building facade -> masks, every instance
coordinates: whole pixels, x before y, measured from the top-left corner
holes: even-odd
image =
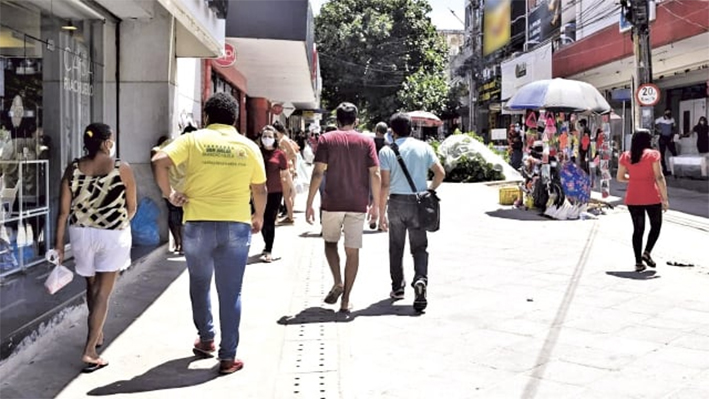
[[[84,127],[95,121],[105,122],[114,128],[118,156],[132,165],[135,172],[140,198],[148,196],[160,202],[160,196],[153,182],[149,157],[150,150],[160,136],[173,134],[178,125],[180,111],[200,119],[199,76],[197,57],[218,57],[222,53],[224,37],[223,1],[189,0],[98,0],[89,2],[60,0],[1,0],[0,6],[0,125],[3,207],[0,252],[11,247],[18,262],[12,262],[9,256],[2,259],[2,277],[41,261],[46,250],[52,245],[61,176],[66,165],[83,154],[82,136]],[[197,86],[185,87],[196,80]],[[177,81],[185,77],[183,85]]]

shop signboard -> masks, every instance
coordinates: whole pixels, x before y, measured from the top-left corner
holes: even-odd
[[[535,45],[541,43],[550,38],[559,32],[561,24],[561,4],[559,1],[541,0],[528,0],[529,12],[529,26],[528,43]]]
[[[501,98],[501,80],[499,76],[498,76],[480,86],[479,91],[478,102],[499,102]]]
[[[234,65],[236,60],[236,51],[233,45],[229,43],[225,43],[224,53],[225,54],[215,60],[215,63],[221,67],[225,68],[230,67]]]
[[[523,54],[508,61],[502,62],[501,67],[502,80],[501,87],[501,99],[506,100],[512,97],[518,89],[530,82],[552,78],[552,53],[551,42],[532,51]]]
[[[483,39],[483,55],[489,55],[509,43],[511,35],[511,0],[486,0],[485,4],[483,22],[483,28],[484,32]]]

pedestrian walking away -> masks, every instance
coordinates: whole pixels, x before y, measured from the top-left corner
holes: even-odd
[[[376,220],[378,216],[381,181],[379,169],[379,164],[374,141],[354,130],[358,120],[357,106],[350,103],[341,103],[336,110],[338,130],[323,134],[319,139],[306,207],[306,219],[311,225],[315,218],[313,202],[327,167],[327,179],[321,201],[323,211],[322,218],[323,238],[325,242],[325,254],[333,276],[334,284],[324,301],[329,304],[335,304],[341,295],[340,310],[346,312],[351,309],[350,296],[359,266],[359,251],[362,246],[362,234],[369,201],[369,187],[372,191],[374,204],[369,209],[368,221]],[[343,282],[338,245],[344,229],[345,265],[345,277]]]
[[[666,175],[668,174],[666,163],[666,152],[668,149],[673,156],[677,156],[677,152],[674,140],[674,133],[676,125],[670,109],[667,109],[662,117],[656,119],[655,122],[656,129],[659,133],[659,152],[661,156],[661,164],[663,173]]]
[[[182,247],[183,225],[182,227],[183,211],[182,207],[174,206],[168,199],[164,199],[168,212],[168,227],[173,238],[174,242],[174,246],[173,250],[179,254],[183,253]],[[180,167],[171,168],[169,174],[170,185],[175,190],[179,192],[183,191],[182,186],[184,183],[184,165]],[[167,136],[163,136],[158,139],[157,145],[151,151],[151,159],[159,151],[168,145],[172,142]],[[181,134],[185,134],[198,130],[190,124],[183,129]]]
[[[69,224],[68,231],[74,257],[76,273],[86,279],[86,300],[89,312],[88,319],[88,332],[82,360],[86,364],[82,372],[92,372],[107,366],[108,361],[100,357],[96,348],[102,346],[104,340],[103,327],[108,313],[109,301],[119,271],[130,266],[130,252],[132,244],[130,222],[136,211],[136,186],[134,176],[129,164],[115,159],[116,145],[114,135],[109,126],[101,123],[93,123],[86,127],[83,135],[84,147],[87,155],[74,161],[66,168],[61,182],[60,207],[57,222],[55,249],[58,253],[58,264],[63,264],[67,219]]]
[[[651,253],[659,237],[662,223],[662,212],[669,210],[669,203],[666,182],[660,164],[661,157],[659,152],[653,149],[651,144],[652,136],[648,130],[639,130],[633,135],[631,143],[631,150],[622,154],[619,160],[619,168],[617,174],[617,181],[628,183],[625,199],[625,203],[629,210],[633,225],[632,243],[635,257],[635,270],[641,272],[646,269],[646,265],[653,268],[657,265],[652,258]],[[646,212],[650,221],[650,230],[644,252],[642,250]]]
[[[265,243],[265,247],[260,258],[262,262],[270,263],[278,258],[272,256],[273,245],[275,238],[275,226],[279,209],[283,196],[283,187],[288,181],[289,173],[288,163],[285,155],[277,146],[275,139],[276,131],[271,125],[264,127],[257,138],[257,142],[261,148],[262,154],[264,159],[267,178],[267,189],[268,193],[264,217],[262,232]]]
[[[405,295],[405,282],[403,266],[403,257],[406,237],[408,232],[410,250],[413,257],[415,271],[412,286],[415,292],[414,309],[420,312],[427,308],[428,264],[429,258],[427,232],[418,225],[418,208],[417,193],[436,190],[444,180],[445,171],[432,147],[427,143],[411,137],[411,121],[409,115],[398,113],[391,117],[390,123],[396,148],[407,169],[416,189],[414,193],[393,149],[385,146],[380,152],[382,183],[380,206],[380,227],[389,233],[389,262],[392,291],[389,296],[393,299],[403,299]],[[430,169],[434,174],[432,182],[428,186],[427,177]]]
[[[236,131],[234,124],[238,116],[238,104],[230,94],[216,93],[204,104],[204,119],[206,128],[181,136],[153,157],[155,179],[164,197],[169,199],[172,205],[184,207],[184,251],[188,268],[193,320],[199,336],[193,346],[194,354],[201,357],[211,357],[215,351],[215,331],[211,309],[210,293],[211,281],[214,274],[219,303],[219,313],[221,340],[218,355],[220,361],[219,374],[229,374],[241,369],[244,363],[235,357],[239,341],[239,328],[241,316],[241,294],[243,278],[253,233],[259,233],[262,227],[266,203],[266,175],[261,151],[256,144]],[[168,175],[170,168],[184,164],[187,178],[182,193],[170,188]],[[253,196],[254,213],[250,208],[250,196]]]
[[[294,206],[296,194],[296,189],[294,179],[297,179],[297,155],[299,151],[297,143],[288,137],[286,129],[281,123],[276,121],[272,125],[276,132],[276,139],[278,148],[285,154],[288,161],[288,165],[290,173],[287,181],[283,186],[283,198],[286,210],[286,214],[284,218],[279,221],[279,224],[294,224]]]

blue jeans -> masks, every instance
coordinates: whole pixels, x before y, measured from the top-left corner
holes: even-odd
[[[219,302],[221,342],[218,355],[220,359],[234,359],[239,339],[239,328],[241,313],[241,292],[244,273],[251,241],[251,226],[245,223],[231,222],[216,222],[199,221],[195,222],[187,222],[184,227],[183,246],[190,278],[190,295],[192,306],[193,319],[201,341],[214,340],[215,334],[211,306],[210,293],[212,274],[214,273]]]
[[[393,291],[403,288],[404,284],[403,257],[407,230],[409,237],[409,244],[414,263],[415,274],[412,284],[419,280],[428,283],[428,272],[427,232],[421,229],[413,228],[417,214],[417,204],[415,195],[403,195],[391,194],[388,203],[389,239],[389,250],[390,272]]]

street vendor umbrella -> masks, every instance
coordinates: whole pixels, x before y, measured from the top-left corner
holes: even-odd
[[[608,103],[595,87],[585,82],[556,78],[531,82],[520,88],[505,106],[511,110],[517,110],[530,109],[535,110],[542,109],[553,112],[589,112],[601,114],[609,112],[611,109]]]
[[[411,118],[413,125],[419,125],[425,127],[437,127],[442,125],[442,122],[439,117],[434,114],[430,112],[424,111],[413,111],[406,114]]]

